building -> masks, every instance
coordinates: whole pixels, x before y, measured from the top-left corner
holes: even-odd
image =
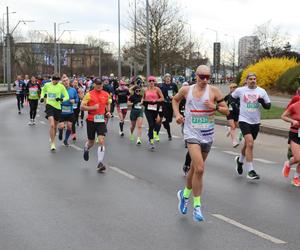
[[[259,52],[260,46],[260,41],[257,36],[247,36],[240,38],[238,46],[238,63],[239,67],[244,68],[250,64],[256,61]]]

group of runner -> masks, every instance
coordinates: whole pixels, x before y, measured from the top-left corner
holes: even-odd
[[[244,140],[240,155],[235,158],[236,172],[241,176],[246,169],[247,178],[254,180],[261,179],[254,169],[253,160],[253,152],[254,142],[258,135],[260,122],[260,108],[271,109],[271,103],[266,91],[257,85],[256,73],[248,73],[245,86],[239,87],[235,85],[230,85],[230,94],[224,98],[218,88],[209,84],[211,73],[209,67],[201,64],[196,71],[196,82],[192,85],[185,83],[178,92],[177,85],[173,83],[170,74],[164,75],[164,83],[158,85],[154,76],[147,76],[147,87],[144,87],[140,78],[133,79],[127,88],[125,81],[106,78],[96,78],[87,83],[85,89],[78,79],[73,79],[72,84],[67,76],[60,77],[56,75],[52,76],[52,81],[47,83],[41,88],[34,82],[36,78],[32,77],[26,87],[29,101],[33,100],[30,111],[30,119],[34,119],[36,112],[37,100],[46,101],[46,114],[50,127],[49,132],[51,140],[50,149],[55,150],[55,139],[57,126],[59,130],[59,140],[63,140],[63,128],[67,127],[63,142],[67,147],[69,137],[74,131],[73,127],[77,125],[80,111],[87,112],[86,122],[87,140],[84,146],[83,159],[89,161],[89,151],[97,141],[98,145],[97,156],[98,156],[97,169],[102,173],[106,168],[103,162],[105,151],[105,138],[107,131],[107,122],[112,116],[112,110],[116,107],[119,118],[119,136],[124,137],[124,123],[129,105],[131,105],[130,118],[130,141],[135,141],[134,131],[137,127],[136,145],[142,145],[142,128],[144,113],[148,123],[148,142],[151,150],[155,149],[155,142],[160,140],[159,135],[161,123],[167,131],[169,140],[172,140],[170,125],[174,114],[177,124],[183,124],[183,136],[188,150],[184,170],[187,175],[185,187],[177,192],[179,201],[178,208],[183,215],[187,213],[189,197],[193,192],[193,217],[196,222],[204,220],[201,209],[201,197],[203,186],[203,175],[205,167],[205,163],[213,142],[215,121],[214,117],[216,112],[226,115],[230,123],[230,134],[232,139],[233,147],[237,147],[236,135],[237,121]],[[286,178],[293,164],[297,164],[296,171],[291,183],[296,186],[300,186],[300,98],[291,104],[283,114],[281,118],[292,124],[289,136],[289,142],[292,154],[289,160],[284,164],[283,173]],[[20,98],[17,92],[18,108]],[[23,84],[15,85],[23,88]]]

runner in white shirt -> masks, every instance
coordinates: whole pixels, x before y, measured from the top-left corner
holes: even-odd
[[[240,98],[239,126],[243,135],[245,140],[243,148],[241,150],[241,154],[235,158],[236,166],[236,170],[239,175],[242,175],[243,171],[243,165],[245,159],[245,166],[248,173],[246,178],[253,179],[260,179],[259,175],[255,171],[253,167],[253,153],[254,141],[257,137],[259,131],[261,110],[260,112],[261,106],[266,109],[271,109],[271,103],[269,98],[266,92],[263,88],[257,86],[256,77],[256,73],[248,73],[246,80],[246,85],[238,88],[231,94],[233,98]]]

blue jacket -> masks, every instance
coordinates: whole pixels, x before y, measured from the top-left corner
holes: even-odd
[[[68,115],[75,113],[74,112],[74,107],[78,107],[75,105],[78,105],[79,99],[76,89],[72,87],[70,87],[67,89],[69,96],[69,100],[67,101],[62,102],[61,106],[62,110],[61,116]],[[73,104],[69,101],[73,99],[74,101],[75,99],[75,103]]]

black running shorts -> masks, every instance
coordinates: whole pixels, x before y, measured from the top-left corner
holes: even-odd
[[[249,124],[245,122],[240,121],[239,124],[240,129],[244,137],[247,134],[251,134],[253,138],[254,141],[257,137],[259,130],[259,128],[260,124]]]

